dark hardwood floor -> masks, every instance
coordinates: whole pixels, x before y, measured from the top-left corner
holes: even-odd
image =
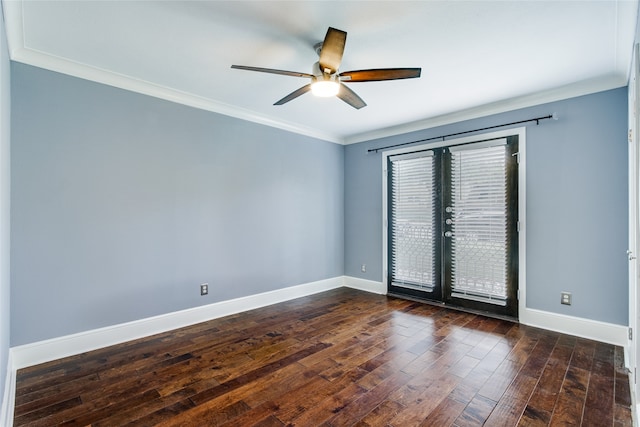
[[[17,374],[15,426],[156,426],[451,426],[632,426],[629,385],[623,365],[623,350],[619,347],[439,307],[346,289],[340,289],[208,322],[21,370]]]

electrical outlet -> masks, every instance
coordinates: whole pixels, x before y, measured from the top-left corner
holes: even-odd
[[[566,305],[571,305],[571,293],[569,292],[561,292],[561,304]]]
[[[361,266],[361,270],[362,272],[366,272],[366,264],[362,264]]]
[[[201,295],[207,295],[208,293],[208,283],[205,283],[200,285],[200,291]]]

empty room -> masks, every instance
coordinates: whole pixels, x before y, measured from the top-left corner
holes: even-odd
[[[640,225],[639,50],[638,0],[577,1],[356,1],[0,0],[0,426],[633,426],[637,425]]]

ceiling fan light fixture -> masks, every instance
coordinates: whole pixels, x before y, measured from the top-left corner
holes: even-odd
[[[297,77],[309,78],[311,82],[297,89],[274,103],[274,105],[282,105],[308,92],[318,97],[337,97],[355,109],[361,109],[367,105],[359,96],[344,83],[407,79],[420,77],[421,68],[393,68],[356,70],[344,72],[339,72],[343,56],[347,33],[344,31],[329,27],[323,41],[315,45],[316,52],[319,56],[319,60],[312,65],[311,73],[306,73],[267,68],[238,65],[232,65],[231,68]]]
[[[337,81],[333,80],[319,80],[312,83],[311,88],[312,92],[315,96],[322,97],[331,97],[337,95],[340,89],[340,85]]]

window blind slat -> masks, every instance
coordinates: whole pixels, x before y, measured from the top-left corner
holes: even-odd
[[[501,305],[505,305],[507,297],[507,227],[506,214],[507,210],[505,145],[451,152],[452,230],[452,296]]]
[[[435,285],[434,268],[434,194],[433,190],[434,170],[434,160],[432,156],[425,156],[416,158],[398,159],[391,162],[391,178],[392,186],[391,209],[391,278],[392,285],[428,291],[433,290]]]

